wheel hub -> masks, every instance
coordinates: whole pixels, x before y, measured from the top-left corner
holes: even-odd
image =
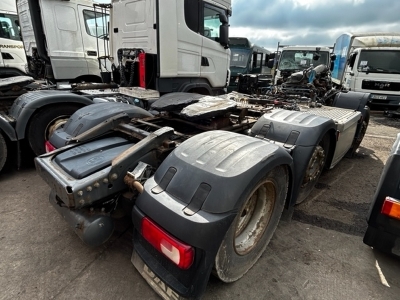
[[[273,210],[275,203],[276,193],[275,184],[271,181],[266,181],[258,186],[247,200],[247,201],[239,213],[239,218],[237,221],[234,241],[235,251],[240,255],[244,255],[250,252],[254,248],[268,226]]]
[[[318,145],[315,149],[309,162],[303,181],[302,187],[303,187],[310,182],[316,180],[322,171],[325,159],[325,153],[324,148]]]

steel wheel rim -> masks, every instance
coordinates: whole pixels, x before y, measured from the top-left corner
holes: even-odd
[[[315,149],[309,162],[303,181],[302,187],[303,187],[310,182],[314,181],[319,175],[321,172],[324,164],[325,158],[325,152],[323,148],[319,144]]]
[[[276,187],[274,182],[268,179],[256,187],[253,192],[247,200],[241,211],[239,213],[239,217],[236,223],[235,235],[234,236],[234,249],[238,255],[245,255],[252,251],[262,236],[268,226],[275,205],[276,197]]]

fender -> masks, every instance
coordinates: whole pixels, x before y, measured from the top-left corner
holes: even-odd
[[[366,93],[358,92],[346,91],[348,92],[341,92],[336,95],[332,104],[332,106],[342,108],[346,108],[356,110],[361,112],[362,116],[357,126],[356,133],[354,139],[355,141],[363,137],[361,132],[363,120],[369,121],[370,115],[370,110],[367,105],[370,97],[370,93]]]
[[[209,95],[213,95],[213,93],[209,84],[205,82],[189,82],[191,83],[186,83],[182,84],[178,90],[178,92],[189,92],[190,90],[203,88],[204,89],[208,91]]]
[[[65,146],[71,138],[76,137],[81,134],[116,115],[123,113],[129,118],[152,117],[153,115],[147,111],[139,107],[124,103],[107,102],[103,103],[98,103],[89,107],[89,106],[83,107],[75,112],[69,119],[62,129],[55,131],[49,140],[51,144],[57,148]],[[105,132],[98,132],[102,134]]]
[[[289,206],[294,205],[307,167],[315,147],[327,133],[330,137],[330,149],[335,149],[336,145],[336,125],[332,119],[304,112],[285,110],[273,110],[272,113],[264,114],[254,125],[251,129],[250,134],[252,136],[280,144],[291,153],[293,160],[294,167],[293,182],[293,194]],[[328,151],[326,166],[330,166],[333,157],[334,151]]]
[[[370,98],[370,93],[355,92],[349,91],[343,91],[336,94],[336,95],[332,104],[332,106],[341,108],[345,108],[360,111],[364,118],[368,107],[367,107],[369,96]]]
[[[86,97],[71,93],[71,92],[51,90],[46,90],[42,91],[34,91],[26,93],[17,98],[14,102],[10,110],[9,116],[15,119],[16,123],[15,129],[19,139],[25,138],[25,134],[27,125],[30,119],[35,112],[39,109],[47,105],[59,104],[64,103],[74,103],[85,106],[93,103],[93,101]]]
[[[8,137],[10,141],[17,141],[18,139],[18,138],[14,129],[9,120],[5,116],[0,113],[0,131],[2,132]]]
[[[178,147],[165,159],[152,178],[146,181],[143,193],[138,197],[133,212],[133,220],[135,229],[134,248],[142,259],[164,280],[182,295],[186,297],[195,297],[201,294],[205,287],[217,252],[223,238],[237,213],[250,182],[259,179],[270,170],[279,165],[286,165],[290,174],[292,170],[292,158],[283,148],[263,140],[231,132],[221,131],[209,131],[195,136],[187,140]],[[147,253],[140,242],[141,220],[144,214],[180,240],[196,248],[197,261],[190,269],[184,272],[172,272],[176,278],[162,276],[162,271]],[[169,266],[168,262],[163,266]]]

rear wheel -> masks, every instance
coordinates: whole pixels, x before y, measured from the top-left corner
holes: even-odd
[[[325,166],[327,158],[330,141],[329,136],[325,135],[324,137],[318,144],[314,149],[303,178],[298,197],[297,196],[296,204],[302,203],[305,199],[311,192],[318,180]]]
[[[350,156],[353,156],[360,145],[366,133],[369,123],[369,114],[367,114],[365,118],[363,120],[361,126],[359,130],[358,138],[354,140],[354,141],[351,147],[348,152],[349,157]]]
[[[79,107],[72,105],[61,105],[63,106],[51,107],[46,108],[33,115],[33,116],[30,122],[27,133],[27,138],[32,149],[35,155],[37,156],[45,153],[45,143],[49,138],[54,131],[60,128],[66,123],[69,118]]]
[[[0,131],[0,171],[2,170],[4,166],[7,159],[7,145],[5,140],[3,136]]]
[[[280,219],[284,206],[288,188],[288,173],[286,167],[280,166],[275,168],[256,183],[251,182],[241,208],[225,236],[216,255],[214,273],[219,279],[225,282],[232,282],[242,277],[255,263],[264,251],[274,233]]]

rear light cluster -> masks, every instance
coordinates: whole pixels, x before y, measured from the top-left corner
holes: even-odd
[[[174,263],[180,268],[185,270],[189,268],[193,264],[194,258],[194,249],[190,246],[183,243],[174,237],[169,234],[149,219],[146,217],[144,217],[141,224],[143,237],[154,247]]]
[[[49,141],[46,141],[45,144],[45,149],[46,153],[52,152],[52,151],[56,150],[56,146],[55,148]]]
[[[391,217],[400,220],[400,200],[390,197],[386,197],[383,204],[381,212],[383,214]]]

